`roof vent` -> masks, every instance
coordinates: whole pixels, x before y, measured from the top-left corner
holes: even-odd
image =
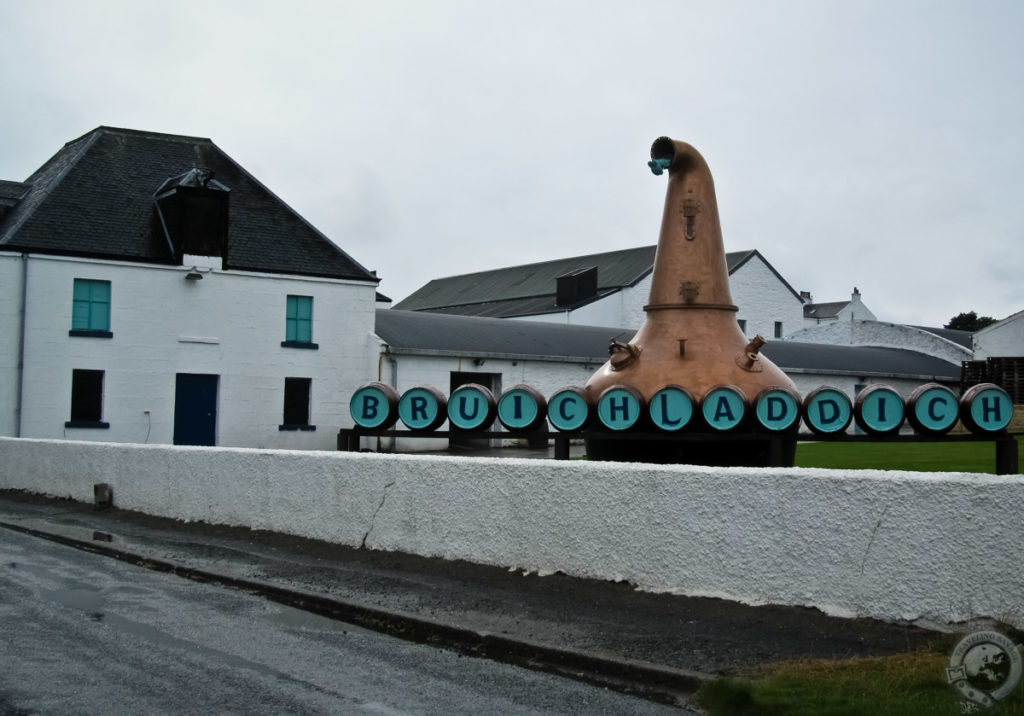
[[[556,306],[562,307],[575,305],[596,297],[598,288],[597,277],[598,271],[597,267],[587,267],[589,268],[578,269],[562,275],[556,278]]]
[[[162,226],[175,258],[179,260],[186,254],[227,258],[229,214],[229,188],[212,178],[214,173],[200,169],[195,168],[185,173],[167,180],[155,194],[156,207]]]

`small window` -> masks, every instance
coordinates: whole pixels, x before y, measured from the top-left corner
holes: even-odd
[[[774,336],[777,340],[783,338],[783,322],[777,320],[774,324]]]
[[[311,378],[305,378],[285,377],[284,397],[283,424],[279,426],[279,430],[315,430],[315,426],[309,424],[311,384]]]
[[[318,348],[317,344],[312,342],[312,323],[313,297],[288,295],[286,305],[286,338],[282,345],[287,347]]]
[[[73,289],[73,303],[71,335],[76,336],[99,337],[112,337],[110,325],[111,285],[108,281],[75,278]]]
[[[738,319],[738,324],[741,331],[745,336],[746,333],[746,320],[744,319]]]
[[[109,423],[102,422],[102,400],[104,376],[104,371],[74,369],[72,375],[71,400],[71,407],[70,420],[65,423],[65,427],[78,428],[109,428]]]

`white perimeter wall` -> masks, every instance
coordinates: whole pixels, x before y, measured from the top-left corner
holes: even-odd
[[[770,603],[816,607],[833,614],[949,622],[990,615],[1024,628],[1024,564],[1019,557],[1024,538],[1024,478],[974,474],[728,468],[485,458],[463,458],[90,443],[0,438],[0,486],[91,502],[94,482],[110,483],[117,507],[168,517],[271,530],[348,545],[470,561],[546,574],[559,570],[574,576],[629,581],[645,590],[720,597],[753,604]]]

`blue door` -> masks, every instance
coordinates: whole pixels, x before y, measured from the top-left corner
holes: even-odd
[[[175,445],[191,445],[212,446],[216,444],[217,404],[219,375],[203,374],[177,374],[176,382],[174,426],[173,441]]]

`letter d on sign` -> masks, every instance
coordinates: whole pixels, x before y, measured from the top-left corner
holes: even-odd
[[[770,387],[760,392],[755,400],[755,408],[754,412],[758,423],[762,428],[774,432],[781,432],[797,428],[800,412],[800,397],[792,391],[781,387]]]
[[[843,392],[835,388],[825,386],[817,389],[807,394],[804,399],[803,406],[804,419],[809,428],[817,434],[832,434],[844,431],[852,421],[853,413],[851,401]]]

